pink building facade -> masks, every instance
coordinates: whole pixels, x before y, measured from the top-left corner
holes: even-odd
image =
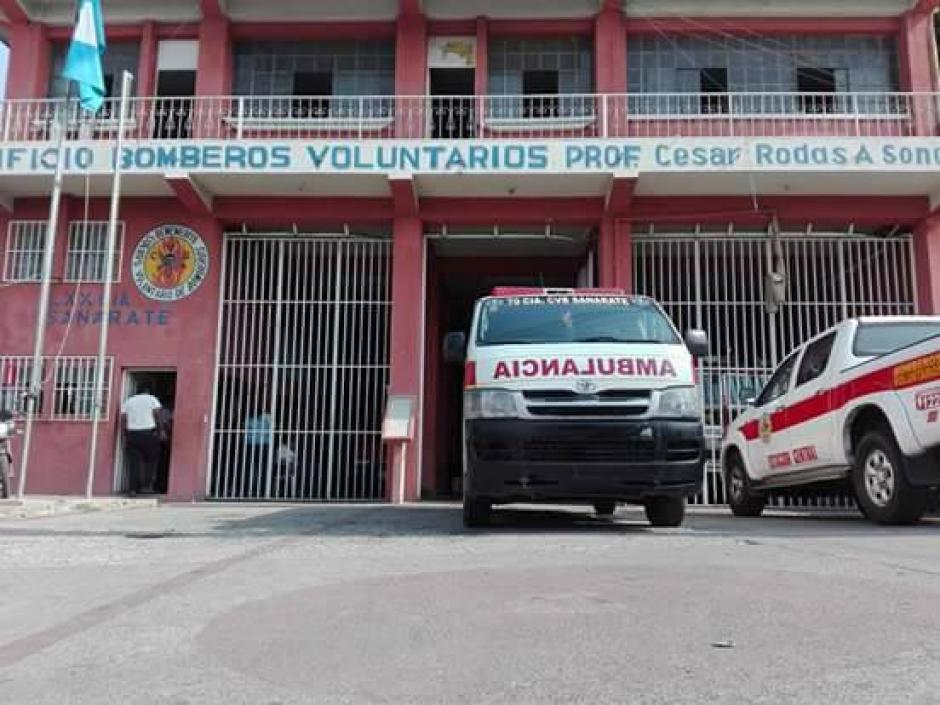
[[[142,383],[155,384],[173,412],[173,435],[163,462],[162,488],[170,499],[360,501],[447,496],[460,492],[459,416],[461,373],[441,361],[442,334],[466,326],[473,299],[498,284],[619,287],[658,298],[680,326],[707,328],[715,354],[702,362],[707,424],[718,430],[740,404],[739,389],[764,379],[790,348],[847,316],[940,312],[940,97],[931,0],[871,0],[845,14],[844,3],[786,0],[769,12],[764,3],[699,3],[653,0],[549,2],[533,17],[530,3],[429,0],[329,3],[196,1],[105,3],[109,50],[104,67],[112,97],[94,117],[66,104],[58,72],[69,39],[71,3],[0,0],[11,56],[6,99],[0,108],[0,231],[4,247],[0,329],[3,402],[14,405],[26,389],[38,297],[39,254],[49,236],[57,243],[41,402],[27,492],[76,493],[84,489],[102,285],[104,230],[113,165],[119,158],[124,171],[118,274],[113,287],[106,412],[93,484],[96,495],[124,488],[119,402]],[[382,418],[389,394],[413,399],[415,431],[403,454],[382,442]],[[58,232],[46,232],[57,125],[64,125],[68,155]],[[124,123],[125,149],[116,156],[121,70],[136,76]],[[271,419],[273,441],[260,450],[247,440],[249,420],[263,413]],[[721,480],[711,471],[702,501],[722,501]],[[772,273],[786,281],[783,300],[768,301]]]

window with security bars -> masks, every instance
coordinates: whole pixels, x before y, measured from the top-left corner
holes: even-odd
[[[552,119],[591,116],[594,110],[593,92],[593,54],[590,43],[585,37],[508,37],[494,38],[488,46],[488,92],[491,96],[487,102],[488,119],[492,120],[525,118]]]
[[[235,95],[247,97],[242,108],[249,117],[287,119],[336,119],[389,117],[393,109],[395,54],[394,42],[390,40],[338,40],[319,41],[238,41],[233,48],[233,86]]]
[[[52,420],[92,420],[95,401],[95,375],[97,359],[93,357],[61,357],[55,359],[53,389]],[[105,358],[101,419],[107,419],[110,401],[112,359]]]
[[[670,36],[662,34],[632,37],[627,50],[629,112],[636,114],[704,114],[724,111],[725,104],[735,113],[778,114],[855,112],[865,114],[893,114],[905,108],[905,103],[892,93],[901,90],[897,40],[890,36],[843,35],[707,36]]]
[[[25,356],[0,356],[0,409],[18,412],[25,412],[25,400],[30,388],[30,383],[33,366],[31,357]],[[42,412],[42,397],[40,396],[38,408],[38,413]]]
[[[65,280],[70,281],[104,282],[107,258],[108,221],[75,221],[70,224],[65,270]],[[124,234],[124,223],[119,221],[113,256],[112,282],[120,281],[120,265]]]
[[[47,223],[43,221],[10,221],[8,228],[4,266],[4,281],[11,282],[35,282],[41,280],[43,255],[46,239]]]

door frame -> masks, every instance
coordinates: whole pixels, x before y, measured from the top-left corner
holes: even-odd
[[[145,373],[173,373],[176,377],[176,384],[178,388],[178,368],[173,366],[128,366],[121,368],[121,395],[116,409],[115,420],[115,427],[114,450],[112,469],[112,493],[117,494],[122,493],[125,476],[123,441],[124,434],[121,419],[121,410],[124,401],[130,397],[131,375]],[[171,452],[167,483],[169,487],[169,477],[172,473],[172,452]]]

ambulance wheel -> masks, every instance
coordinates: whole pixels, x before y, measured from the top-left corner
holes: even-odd
[[[492,507],[491,503],[483,499],[465,496],[463,502],[463,523],[466,528],[473,528],[487,526],[490,522]]]
[[[757,517],[761,515],[767,503],[766,496],[754,493],[751,489],[750,482],[746,469],[740,457],[735,456],[730,462],[727,475],[728,504],[734,516],[739,517]]]
[[[598,516],[607,518],[612,517],[616,509],[616,503],[612,501],[600,501],[594,503],[593,506],[595,513]]]
[[[926,511],[929,500],[929,490],[911,487],[905,476],[903,456],[889,430],[879,429],[866,432],[856,449],[852,480],[856,496],[862,512],[870,521],[880,524],[909,524],[918,522]]]
[[[684,497],[653,497],[645,501],[645,513],[650,524],[655,527],[677,527],[681,525],[684,518],[686,502]]]

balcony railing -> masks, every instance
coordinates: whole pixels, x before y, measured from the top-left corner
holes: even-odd
[[[659,93],[622,95],[396,96],[133,98],[125,121],[126,137],[145,140],[236,139],[438,139],[694,137],[896,137],[937,135],[940,124],[940,94],[888,93]],[[114,140],[118,127],[118,101],[109,99],[96,116],[84,112],[75,104],[53,99],[0,102],[0,142],[51,141],[64,123],[67,139]]]

